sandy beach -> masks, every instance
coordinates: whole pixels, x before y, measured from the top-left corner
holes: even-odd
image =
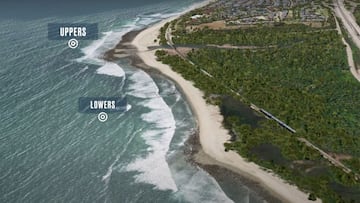
[[[230,136],[227,130],[223,128],[222,123],[223,118],[220,113],[219,107],[207,104],[203,97],[203,93],[198,89],[194,87],[192,82],[186,80],[179,74],[175,72],[168,66],[156,60],[155,50],[149,50],[148,46],[156,46],[159,44],[153,40],[157,38],[160,29],[165,23],[179,17],[175,16],[154,25],[140,32],[134,39],[131,44],[137,48],[137,54],[143,61],[147,65],[157,70],[177,83],[178,87],[182,90],[192,108],[197,118],[198,123],[200,143],[202,147],[202,155],[198,156],[197,161],[207,164],[210,162],[234,171],[257,182],[268,191],[275,196],[285,202],[308,202],[308,194],[301,191],[295,186],[289,184],[277,176],[262,169],[256,164],[248,162],[234,151],[226,152],[223,144],[229,140]],[[321,202],[319,199],[317,202]]]

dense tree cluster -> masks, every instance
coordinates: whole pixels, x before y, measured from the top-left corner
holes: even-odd
[[[353,77],[349,71],[344,46],[335,30],[327,28],[317,29],[300,25],[284,25],[277,27],[263,27],[232,30],[215,30],[205,29],[190,33],[184,33],[176,32],[176,43],[197,45],[212,44],[221,44],[261,46],[277,45],[266,49],[235,49],[201,48],[195,49],[188,54],[188,58],[197,65],[192,65],[178,56],[168,55],[163,51],[157,51],[158,58],[188,79],[194,81],[195,85],[204,91],[206,96],[214,94],[229,95],[240,100],[253,103],[267,110],[298,131],[295,135],[279,127],[275,122],[268,120],[260,121],[260,127],[256,128],[243,124],[235,117],[225,117],[226,127],[237,135],[237,141],[225,144],[228,150],[234,150],[248,159],[274,171],[285,179],[297,184],[301,188],[312,193],[309,199],[319,197],[326,202],[359,200],[360,196],[348,194],[334,185],[353,190],[360,194],[360,183],[356,182],[352,174],[347,174],[331,165],[316,151],[296,139],[303,136],[324,150],[329,152],[352,155],[352,159],[343,162],[355,172],[359,172],[360,162],[360,113],[360,85]],[[268,144],[281,151],[280,161],[274,158],[264,158],[253,153],[256,149],[264,144]],[[200,68],[212,74],[214,78],[209,77],[201,72]],[[237,91],[241,97],[228,90],[230,89]]]

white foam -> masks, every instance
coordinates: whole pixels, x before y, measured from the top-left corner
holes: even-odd
[[[88,70],[88,68],[90,67],[86,66],[79,72],[81,73],[87,70]]]
[[[97,68],[97,73],[100,74],[108,75],[118,77],[123,77],[125,76],[125,72],[124,71],[118,64],[110,62],[106,62],[105,65],[104,65],[98,69]]]
[[[151,112],[143,114],[141,117],[143,120],[149,123],[153,123],[158,128],[166,128],[171,127],[176,124],[175,123],[175,122],[172,118],[171,120],[172,114],[171,110],[165,109],[153,109]]]
[[[195,173],[191,173],[189,174],[184,171],[178,172],[176,177],[178,184],[182,186],[179,187],[179,191],[174,195],[180,199],[184,199],[188,202],[203,202],[216,203],[220,202],[225,203],[232,203],[233,201],[229,199],[213,177],[212,177],[200,169]]]
[[[135,83],[129,87],[129,91],[128,94],[139,98],[159,97],[158,93],[159,91],[158,87],[156,85],[149,75],[146,74],[141,71],[137,71],[131,75],[129,79]]]
[[[94,40],[90,45],[86,47],[81,49],[82,53],[83,51],[84,56],[77,59],[75,60],[78,62],[84,62],[97,65],[101,65],[105,62],[103,61],[105,60],[99,59],[100,54],[101,54],[99,50],[101,46],[103,46],[108,37],[110,36],[112,32],[105,32],[103,37],[97,40]]]
[[[126,112],[130,110],[132,107],[130,104],[127,104],[126,108]]]
[[[163,190],[168,190],[177,191],[177,187],[174,181],[170,170],[168,165],[166,161],[166,154],[169,148],[168,144],[172,137],[176,129],[174,128],[163,131],[155,130],[150,130],[143,133],[142,136],[145,140],[147,145],[151,146],[151,152],[144,158],[138,158],[127,166],[126,170],[131,171],[137,171],[141,173],[137,175],[135,177],[136,182],[142,182],[152,184],[154,185],[156,189]]]
[[[142,182],[154,185],[156,189],[177,191],[177,187],[172,176],[170,169],[166,160],[166,156],[173,136],[175,132],[176,125],[174,117],[171,110],[160,96],[159,94],[159,90],[152,78],[143,71],[139,70],[131,75],[129,78],[133,83],[130,87],[129,95],[144,99],[144,100],[140,105],[147,107],[150,111],[141,115],[141,119],[152,125],[151,128],[143,132],[141,136],[149,147],[149,153],[144,157],[140,157],[131,163],[126,168],[127,171],[137,171],[141,173],[135,176],[136,182]]]
[[[157,97],[152,97],[152,99],[143,101],[142,103],[141,101],[141,105],[142,105],[151,109],[157,110],[155,109],[163,110],[164,108],[164,104],[165,104],[163,100],[160,96],[155,96]]]
[[[100,58],[102,57],[106,51],[107,51],[114,48],[122,38],[124,34],[125,34],[139,27],[135,24],[138,22],[138,19],[134,19],[134,20],[125,25],[120,28],[111,31],[105,32],[102,33],[103,36],[99,39],[92,41],[92,43],[86,47],[81,49],[84,55],[75,61],[80,62],[98,65],[104,65],[104,60]]]
[[[114,31],[104,32],[102,38],[93,41],[90,45],[80,50],[85,54],[81,57],[75,60],[76,62],[96,65],[101,66],[97,71],[98,74],[103,74],[118,77],[123,77],[123,81],[125,78],[125,72],[118,64],[106,61],[101,58],[107,50],[114,48],[124,34],[134,28],[128,27],[130,28],[123,29],[118,31]]]

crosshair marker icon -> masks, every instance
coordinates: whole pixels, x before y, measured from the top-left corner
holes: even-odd
[[[69,48],[74,49],[78,47],[79,43],[76,39],[70,39],[68,42],[68,44]]]
[[[108,117],[107,113],[103,112],[102,112],[98,114],[98,117],[97,117],[100,122],[106,122],[108,118]]]

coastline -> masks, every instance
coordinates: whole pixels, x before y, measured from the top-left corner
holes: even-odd
[[[239,188],[245,186],[255,193],[263,198],[270,203],[274,202],[275,203],[281,202],[271,191],[267,190],[251,178],[247,177],[241,173],[226,168],[204,153],[201,146],[198,129],[186,140],[184,152],[187,157],[187,159],[191,164],[195,164],[203,169],[219,182],[220,186],[222,182],[232,182],[232,186],[235,188]],[[159,76],[175,82],[176,87],[180,90],[181,94],[186,98],[186,95],[176,82],[156,69],[146,65],[140,57],[136,54],[137,50],[131,43],[136,36],[145,29],[131,31],[125,34],[120,42],[114,49],[110,50],[104,54],[103,58],[108,61],[115,61],[121,58],[129,60],[130,64],[145,71],[152,76]],[[239,195],[231,198],[238,199],[242,199],[242,196]],[[116,52],[121,52],[120,57],[116,57]],[[194,111],[191,107],[193,113]]]
[[[201,91],[193,86],[193,83],[184,79],[181,75],[175,72],[168,66],[156,60],[155,50],[147,47],[160,45],[153,40],[157,38],[160,28],[167,22],[171,21],[179,17],[181,14],[177,16],[171,17],[142,30],[131,32],[123,38],[125,42],[120,44],[115,48],[106,53],[104,58],[108,60],[114,60],[117,58],[131,58],[131,65],[153,72],[161,74],[175,82],[184,95],[196,117],[199,133],[199,148],[197,153],[193,157],[194,161],[204,168],[206,168],[209,173],[213,175],[212,171],[219,171],[219,167],[230,173],[238,174],[251,182],[251,185],[255,185],[257,191],[263,189],[260,193],[265,197],[275,197],[274,200],[279,199],[284,202],[309,202],[307,194],[301,191],[295,186],[287,183],[275,174],[266,171],[256,164],[247,161],[234,151],[225,152],[225,148],[223,144],[229,140],[230,136],[228,132],[222,125],[223,118],[218,107],[207,104]],[[191,8],[186,11],[205,5],[208,1]],[[321,202],[320,199],[315,202]]]

